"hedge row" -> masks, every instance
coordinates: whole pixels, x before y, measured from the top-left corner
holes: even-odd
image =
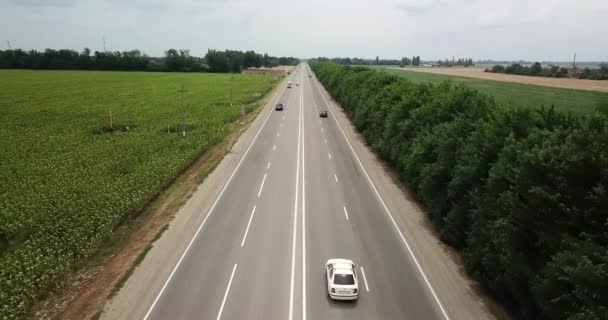
[[[600,114],[578,117],[557,112],[553,109],[513,109],[500,107],[493,98],[461,85],[420,83],[416,84],[399,77],[361,67],[340,66],[332,63],[312,62],[311,67],[330,94],[340,103],[372,149],[385,161],[390,164],[425,208],[442,239],[461,252],[467,271],[519,317],[561,319],[608,319],[608,119]]]

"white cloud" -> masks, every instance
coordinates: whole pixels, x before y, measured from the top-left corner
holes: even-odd
[[[5,0],[0,0],[0,46],[5,47],[6,40],[10,40],[14,47],[39,49],[67,47],[79,50],[85,47],[100,50],[102,35],[106,37],[107,48],[114,50],[140,49],[150,55],[160,55],[168,48],[190,48],[193,54],[203,55],[208,48],[225,49],[251,49],[277,55],[292,55],[302,57],[325,56],[346,56],[399,58],[403,56],[421,55],[423,59],[434,59],[454,56],[505,59],[569,60],[574,52],[583,60],[608,60],[608,42],[602,40],[608,27],[608,2],[601,0],[538,0],[532,1],[518,0],[313,0],[292,2],[275,0]]]
[[[402,10],[406,12],[415,13],[425,13],[429,11],[435,5],[440,1],[437,0],[405,0],[395,3],[395,8]]]
[[[76,0],[11,0],[11,2],[17,5],[30,6],[55,7],[63,7],[70,6],[76,2]]]

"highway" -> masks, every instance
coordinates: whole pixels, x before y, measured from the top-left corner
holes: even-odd
[[[144,319],[392,319],[450,319],[445,307],[423,273],[380,195],[335,118],[333,108],[306,64],[300,64],[297,73],[290,75],[294,87],[281,89],[275,100],[284,104],[285,111],[275,111],[270,104],[260,115],[264,121],[204,219],[147,311]],[[336,302],[329,299],[326,288],[324,265],[328,258],[348,258],[357,264],[360,294],[357,302]],[[319,118],[321,109],[330,111],[328,118]]]

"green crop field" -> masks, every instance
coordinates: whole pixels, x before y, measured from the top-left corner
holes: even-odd
[[[226,134],[227,125],[239,117],[242,104],[249,104],[271,89],[274,81],[270,76],[233,75],[233,107],[229,106],[231,75],[223,74],[63,71],[38,71],[8,70],[0,72],[0,191],[0,313],[4,319],[24,316],[33,301],[55,286],[66,274],[75,268],[103,242],[121,222],[140,209],[178,175],[182,169]],[[183,84],[185,89],[184,100],[187,135],[182,137],[182,115],[179,90]],[[110,111],[113,123],[110,129]]]
[[[457,83],[461,82],[472,88],[476,89],[492,96],[500,103],[505,106],[524,107],[540,108],[543,105],[547,107],[554,105],[556,109],[568,112],[581,113],[585,113],[594,112],[600,104],[608,104],[608,93],[548,87],[496,81],[444,75],[410,71],[392,69],[381,66],[375,67],[371,66],[371,68],[380,69],[391,74],[394,74],[415,82],[427,81],[437,83],[447,80]]]

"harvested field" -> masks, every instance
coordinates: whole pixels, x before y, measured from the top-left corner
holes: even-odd
[[[553,106],[558,110],[580,114],[585,114],[592,113],[602,106],[608,106],[608,92],[560,88],[503,81],[490,80],[472,77],[459,76],[399,69],[379,66],[370,66],[370,68],[382,70],[387,73],[394,74],[414,82],[429,82],[437,84],[447,80],[457,83],[461,83],[469,87],[492,96],[504,107],[529,108],[539,108],[542,106],[548,107]]]
[[[472,68],[436,67],[423,67],[419,68],[394,68],[409,71],[422,72],[473,78],[498,81],[511,82],[525,84],[571,89],[594,91],[604,92],[608,92],[608,81],[564,78],[558,78],[538,77],[514,75],[501,74],[485,72],[483,68]]]

